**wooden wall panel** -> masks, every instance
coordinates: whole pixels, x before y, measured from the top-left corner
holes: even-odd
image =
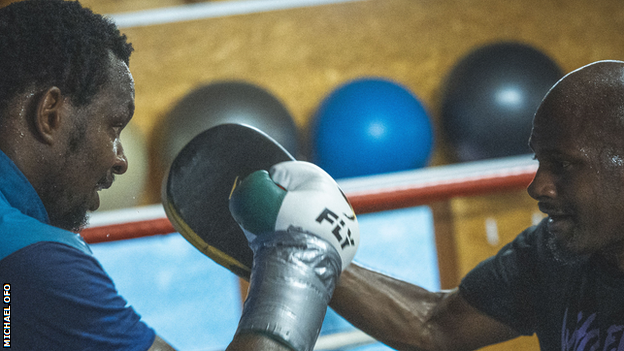
[[[549,55],[567,71],[599,59],[624,59],[624,40],[618,31],[624,24],[624,12],[618,0],[600,0],[589,3],[581,0],[559,1],[526,0],[521,4],[496,0],[421,0],[369,0],[358,2],[329,5],[143,27],[123,29],[136,48],[131,64],[137,87],[137,106],[135,122],[149,135],[175,102],[198,85],[226,79],[243,79],[265,87],[283,101],[299,127],[304,131],[316,108],[326,94],[344,82],[360,76],[381,76],[396,80],[411,89],[427,105],[437,129],[440,97],[445,78],[455,63],[474,48],[487,43],[504,40],[514,40],[531,44]],[[443,137],[438,130],[436,151],[432,164],[447,163]],[[146,202],[158,201],[155,195],[147,198]],[[150,194],[158,194],[155,185]]]

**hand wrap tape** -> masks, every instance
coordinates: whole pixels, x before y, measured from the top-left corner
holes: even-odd
[[[250,281],[249,294],[244,306],[243,312],[237,333],[260,332],[270,336],[298,351],[312,351],[319,334],[328,304],[341,271],[341,258],[335,248],[328,242],[314,235],[299,232],[292,227],[286,232],[277,232],[273,235],[259,236],[250,245],[254,253],[254,263]]]

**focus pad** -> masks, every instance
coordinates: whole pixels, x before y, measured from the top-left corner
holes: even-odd
[[[260,170],[268,170],[277,163],[295,160],[284,148],[266,134],[255,128],[240,124],[223,124],[208,129],[195,137],[184,147],[173,161],[163,182],[162,193],[162,201],[166,213],[176,230],[201,252],[240,277],[248,280],[251,272],[253,255],[243,232],[230,214],[229,207],[229,196],[235,184],[254,172]]]

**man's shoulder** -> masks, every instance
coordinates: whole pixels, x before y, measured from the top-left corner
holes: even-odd
[[[101,275],[106,275],[98,262],[93,256],[64,243],[56,241],[38,241],[22,248],[12,253],[0,261],[0,273],[4,279],[22,281],[26,281],[30,284],[37,282],[45,284],[60,282],[60,284],[67,284],[63,277],[71,277],[72,282],[79,281],[81,276],[90,277]]]
[[[0,260],[30,245],[40,242],[58,242],[74,248],[86,254],[90,254],[91,252],[89,247],[79,235],[41,222],[36,219],[23,214],[15,209],[11,208],[1,208],[0,213]]]

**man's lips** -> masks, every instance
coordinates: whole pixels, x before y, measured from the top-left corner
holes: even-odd
[[[98,185],[96,191],[100,191],[103,190],[110,188],[112,185],[112,181],[111,183],[99,184]]]
[[[541,211],[548,215],[547,224],[548,229],[550,233],[554,235],[560,239],[562,239],[573,232],[573,228],[575,225],[575,218],[572,211],[564,210],[559,207],[549,204],[545,204],[541,203],[537,205]]]
[[[98,192],[109,188],[113,185],[114,177],[105,177],[99,181],[96,186],[94,194],[94,200],[90,208],[89,209],[90,211],[94,211],[98,209],[100,205],[100,198]]]
[[[97,184],[96,186],[97,190],[98,191],[110,188],[112,185],[114,181],[114,175],[107,175],[101,179],[100,180]]]
[[[573,212],[562,207],[547,203],[539,202],[538,205],[539,210],[547,215],[552,218],[560,218],[569,217],[573,216]]]
[[[574,223],[572,215],[548,215],[548,226],[551,232],[561,232],[565,230],[570,228]]]
[[[540,202],[538,205],[540,211],[548,215],[548,227],[551,232],[556,235],[559,235],[566,232],[569,232],[574,224],[574,220],[575,218],[572,211],[565,209],[560,206],[552,205],[554,204]]]

